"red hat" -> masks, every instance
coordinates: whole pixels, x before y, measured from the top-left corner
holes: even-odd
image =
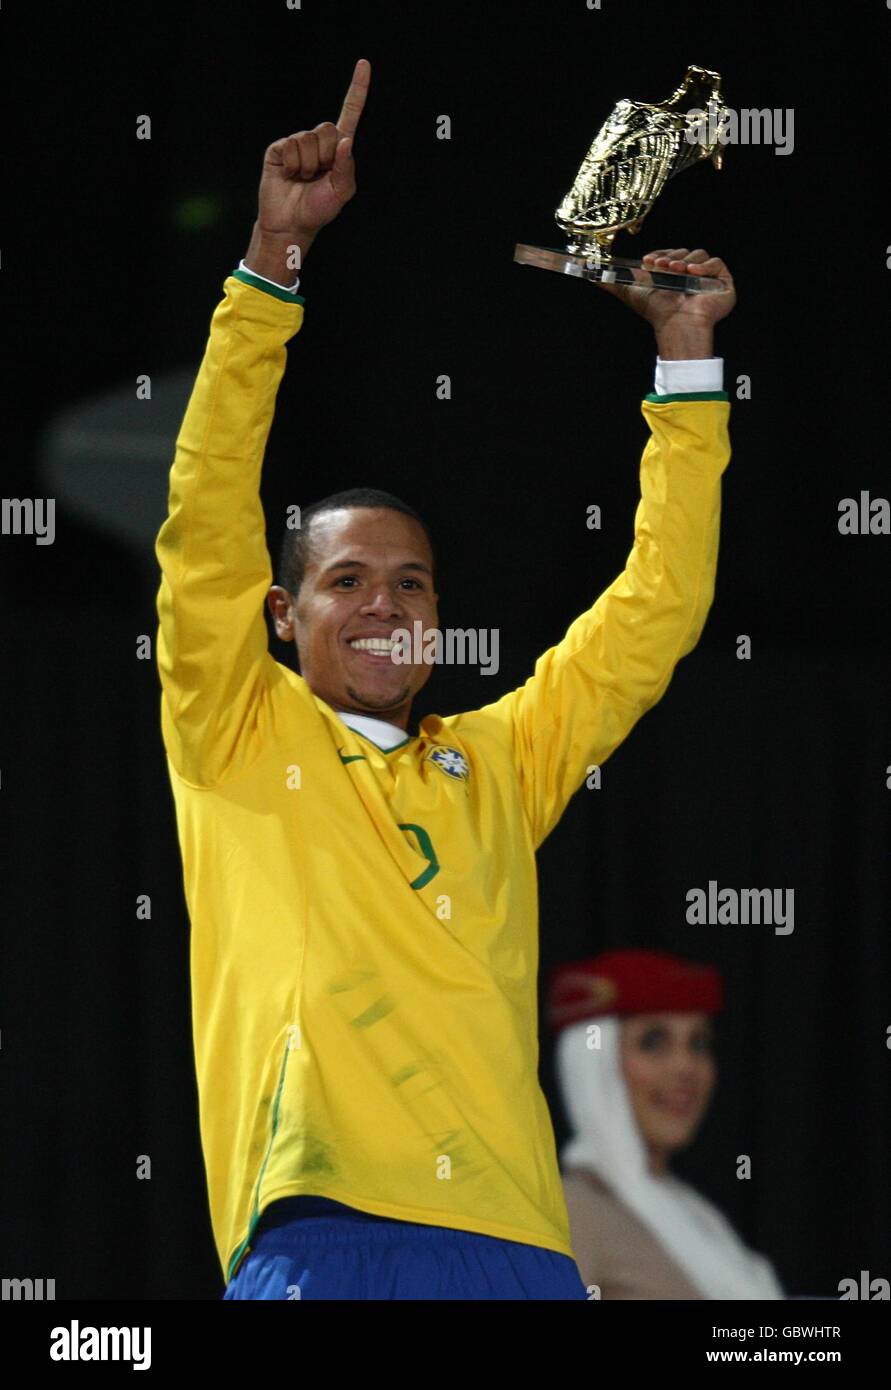
[[[721,975],[714,967],[688,962],[666,953],[647,950],[620,950],[605,953],[593,959],[565,964],[557,969],[552,976],[547,1001],[548,1020],[552,1030],[557,1031],[571,1024],[603,1015],[625,1015],[650,1012],[703,1012],[716,1015],[723,1008],[723,985]]]

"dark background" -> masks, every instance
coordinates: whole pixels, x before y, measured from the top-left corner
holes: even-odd
[[[729,145],[722,174],[704,164],[671,184],[626,255],[665,245],[703,245],[724,257],[738,279],[739,307],[717,333],[733,404],[716,600],[699,648],[681,664],[667,695],[604,768],[602,790],[580,792],[540,856],[542,981],[557,961],[621,945],[651,945],[717,963],[726,973],[729,1004],[720,1028],[721,1083],[706,1125],[677,1168],[723,1208],[747,1241],[770,1256],[790,1293],[833,1293],[842,1277],[889,1277],[889,818],[888,584],[891,536],[840,537],[840,498],[889,495],[887,433],[888,218],[878,207],[887,179],[887,46],[891,15],[883,6],[602,3],[435,4],[244,3],[177,7],[58,3],[23,20],[4,6],[11,99],[1,286],[7,337],[5,496],[50,496],[42,469],[51,428],[90,398],[117,390],[132,400],[137,375],[196,369],[223,280],[247,249],[263,150],[276,137],[335,118],[356,57],[372,60],[372,89],[356,144],[359,194],[314,246],[302,276],[307,322],[292,346],[267,457],[263,495],[275,554],[285,505],[365,482],[388,488],[420,508],[439,536],[443,624],[501,629],[501,673],[490,679],[459,669],[437,671],[415,713],[473,708],[524,681],[537,657],[621,570],[630,542],[655,349],[649,327],[594,287],[511,263],[516,240],[561,244],[552,216],[596,130],[618,97],[665,100],[691,61],[719,70],[732,108],[794,108],[794,152]],[[190,1035],[187,922],[173,809],[160,737],[157,671],[134,655],[138,634],[156,632],[154,552],[60,504],[55,545],[3,535],[3,942],[0,1068],[3,1084],[2,1276],[55,1278],[57,1298],[204,1298],[223,1292],[208,1223]],[[686,925],[685,892],[713,878],[722,886],[795,888],[795,930]],[[543,1036],[542,1075],[561,1141],[566,1132]],[[171,439],[151,527],[162,522]],[[109,466],[127,488],[128,442]],[[151,922],[135,921],[135,898],[151,894]],[[752,1181],[735,1179],[739,1153],[752,1155]],[[435,399],[438,374],[452,376],[452,401]],[[603,508],[603,531],[586,530],[589,504]],[[752,637],[752,661],[736,660],[737,635]],[[138,1154],[151,1156],[152,1181],[135,1179]],[[738,375],[751,376],[752,400],[735,401]],[[440,114],[452,117],[452,141],[435,139]],[[141,114],[152,116],[152,140],[134,138]]]

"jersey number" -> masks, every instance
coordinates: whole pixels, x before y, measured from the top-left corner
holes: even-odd
[[[413,832],[417,839],[420,852],[428,861],[428,866],[409,886],[413,889],[420,889],[432,880],[439,871],[440,867],[432,841],[427,831],[419,825],[411,823],[401,823],[398,828]]]

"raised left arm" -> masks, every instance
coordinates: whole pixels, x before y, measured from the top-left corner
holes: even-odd
[[[590,608],[573,622],[562,641],[538,658],[533,675],[521,687],[469,717],[500,723],[511,743],[536,848],[554,828],[572,794],[583,784],[589,765],[602,763],[620,744],[643,713],[661,699],[679,660],[697,644],[713,598],[718,552],[722,474],[730,459],[728,398],[722,390],[684,388],[648,396],[641,407],[650,432],[640,468],[641,497],[634,521],[634,542],[623,571]],[[603,285],[652,323],[663,363],[709,359],[713,353],[712,326],[734,306],[735,292],[694,295]],[[653,269],[683,270],[693,264],[705,274],[729,276],[723,262],[702,252],[653,252]],[[662,368],[663,375],[685,378],[711,365],[702,361],[690,370]]]

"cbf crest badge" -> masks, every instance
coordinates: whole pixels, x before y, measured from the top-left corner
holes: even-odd
[[[449,747],[437,746],[428,754],[428,760],[433,762],[449,777],[466,782],[469,776],[469,767],[467,761],[459,750]]]

